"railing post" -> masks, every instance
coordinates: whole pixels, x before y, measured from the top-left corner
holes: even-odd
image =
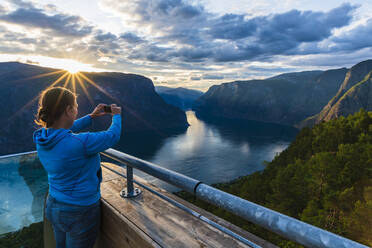
[[[130,198],[138,196],[142,191],[138,188],[134,188],[133,185],[133,167],[127,165],[127,179],[126,177],[127,183],[127,187],[123,189],[120,193],[120,196],[124,198]]]

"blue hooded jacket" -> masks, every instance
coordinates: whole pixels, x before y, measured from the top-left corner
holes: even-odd
[[[57,200],[62,202],[84,206],[90,205],[96,202],[100,199],[100,183],[102,180],[102,174],[100,164],[101,163],[99,152],[103,151],[113,146],[119,141],[121,132],[121,114],[113,115],[111,125],[107,131],[74,133],[88,127],[92,124],[92,118],[88,115],[76,120],[70,129],[66,129],[40,128],[34,132],[33,137],[40,161],[48,174],[49,194]]]

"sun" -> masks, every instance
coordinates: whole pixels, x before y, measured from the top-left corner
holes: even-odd
[[[81,68],[80,68],[76,66],[65,66],[67,67],[63,68],[71,74],[75,74],[81,71]]]
[[[90,69],[89,66],[86,65],[77,61],[71,60],[66,60],[61,67],[65,70],[69,72],[71,74],[75,74],[79,72],[86,71]]]

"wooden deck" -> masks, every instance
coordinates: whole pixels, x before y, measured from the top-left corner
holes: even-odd
[[[238,247],[250,247],[206,223],[194,216],[175,206],[156,195],[140,187],[142,191],[141,195],[135,198],[127,199],[120,198],[119,192],[126,186],[126,180],[122,177],[103,167],[102,166],[103,180],[101,184],[102,222],[101,231],[96,243],[95,248],[128,248],[165,247],[175,248],[190,247],[225,247],[229,248]],[[160,189],[137,177],[133,179],[183,204],[210,219],[263,247],[277,247],[217,217],[206,211],[195,206],[164,190]],[[125,174],[125,169],[112,163],[102,163],[106,166]],[[50,223],[45,223],[46,231],[50,228]]]

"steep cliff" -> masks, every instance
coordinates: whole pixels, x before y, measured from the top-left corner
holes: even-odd
[[[311,126],[322,121],[328,121],[335,118],[355,113],[361,108],[363,108],[368,111],[372,110],[371,100],[372,96],[371,90],[372,86],[371,78],[372,66],[372,60],[368,60],[357,64],[350,69],[347,73],[344,80],[335,96],[324,107],[321,112],[304,120],[300,125],[300,127]]]
[[[238,81],[211,86],[205,94],[195,101],[193,108],[199,115],[209,115],[237,119],[245,119],[284,124],[289,125],[294,125],[306,118],[319,112],[328,101],[336,94],[347,71],[346,67],[341,69],[322,71],[311,71],[296,73],[281,74],[281,75],[263,80]]]
[[[182,129],[188,126],[185,113],[179,109],[166,103],[155,91],[152,81],[145,77],[138,75],[111,72],[93,73],[85,73],[79,77],[81,82],[71,77],[66,85],[67,88],[73,89],[73,81],[75,81],[76,91],[78,95],[79,112],[78,118],[91,112],[98,103],[115,103],[122,107],[122,127],[123,133],[146,131],[160,132],[166,129]],[[37,109],[37,102],[39,93],[61,77],[65,72],[54,69],[13,62],[11,63],[0,63],[0,104],[2,108],[0,122],[0,154],[3,154],[33,150],[32,133],[37,127],[33,122]],[[101,130],[107,128],[110,124],[110,116],[105,116],[94,119],[93,130]],[[68,78],[67,76],[55,85],[63,86]]]

